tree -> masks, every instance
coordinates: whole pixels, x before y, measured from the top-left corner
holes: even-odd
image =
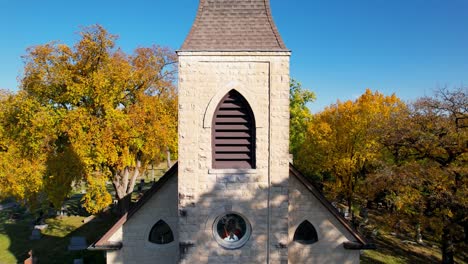
[[[301,84],[293,79],[292,79],[290,83],[290,96],[289,94],[290,102],[290,151],[295,157],[297,154],[299,149],[302,145],[304,141],[306,135],[307,129],[307,124],[311,119],[312,115],[307,105],[309,103],[315,101],[316,97],[314,93],[306,89],[303,89]]]
[[[42,106],[36,101],[30,98],[23,92],[14,95],[3,92],[0,101],[0,195],[3,197],[13,196],[20,202],[27,203],[33,208],[39,206],[40,195],[44,185],[43,176],[46,170],[45,162],[47,158],[47,154],[51,149],[52,143],[55,139],[54,134],[54,127],[56,118],[47,106]]]
[[[176,90],[174,85],[176,56],[171,50],[155,46],[148,48],[137,48],[132,56],[115,47],[116,37],[97,24],[81,31],[81,39],[72,47],[63,44],[51,43],[30,48],[24,59],[25,63],[24,74],[21,81],[21,94],[39,107],[47,109],[54,121],[48,139],[48,148],[42,148],[40,153],[46,153],[45,158],[41,160],[47,185],[51,190],[54,183],[61,182],[67,186],[78,177],[88,182],[88,194],[84,197],[85,207],[91,212],[100,211],[112,201],[105,187],[106,180],[111,180],[123,213],[128,207],[129,200],[134,188],[136,179],[145,169],[148,163],[162,161],[168,148],[174,154],[177,147],[177,109]],[[25,123],[24,132],[36,137],[36,131],[32,131]],[[26,109],[37,115],[37,109]],[[13,121],[8,123],[12,127],[16,127]],[[57,196],[56,203],[59,199],[63,193]]]
[[[323,111],[314,115],[308,126],[305,140],[300,149],[297,164],[306,174],[321,179],[329,177],[327,193],[333,195],[340,195],[346,199],[348,206],[351,211],[354,194],[360,182],[369,172],[379,156],[381,147],[378,141],[378,132],[383,120],[392,118],[398,112],[406,107],[395,95],[387,96],[367,89],[364,94],[354,101],[339,102],[328,107]]]
[[[468,195],[467,180],[468,169],[466,165],[468,161],[468,132],[467,128],[468,112],[468,104],[467,89],[448,90],[444,88],[437,91],[435,97],[424,97],[413,103],[405,118],[395,123],[384,132],[382,139],[382,143],[392,155],[391,172],[380,176],[374,183],[391,180],[385,188],[394,194],[394,199],[398,201],[398,209],[415,212],[419,218],[432,218],[431,227],[441,234],[443,263],[453,263],[453,257],[454,249],[452,245],[454,241],[466,239],[468,228]],[[414,217],[414,213],[408,217]]]

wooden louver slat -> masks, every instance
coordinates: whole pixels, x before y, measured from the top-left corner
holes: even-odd
[[[213,158],[213,168],[255,168],[255,122],[252,111],[246,100],[236,90],[231,90],[219,103],[213,118],[212,134]]]

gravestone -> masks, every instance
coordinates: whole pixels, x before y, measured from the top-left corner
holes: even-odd
[[[84,262],[82,258],[78,259],[74,259],[74,260],[73,264],[83,264]]]
[[[70,251],[83,250],[87,248],[87,245],[85,237],[79,236],[75,236],[70,238],[70,245],[68,246],[68,250]]]
[[[30,237],[30,240],[37,240],[41,239],[42,235],[41,236],[41,231],[38,229],[34,229],[33,228],[32,233]]]
[[[43,224],[39,225],[35,225],[34,228],[35,229],[41,230],[45,230],[48,226],[47,224]]]
[[[345,207],[343,211],[343,216],[347,219],[351,218],[350,217],[349,207],[348,209],[348,207]]]

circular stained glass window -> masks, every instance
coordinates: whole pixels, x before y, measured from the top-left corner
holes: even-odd
[[[237,213],[230,212],[219,216],[214,222],[213,231],[214,237],[217,242],[225,248],[234,249],[242,247],[248,240],[250,236],[251,232],[251,228],[250,224],[244,217]]]

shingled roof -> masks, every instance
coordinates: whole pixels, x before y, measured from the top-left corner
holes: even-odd
[[[189,34],[179,51],[288,51],[285,46],[272,19],[270,8],[269,0],[200,0],[198,11],[195,21]]]

